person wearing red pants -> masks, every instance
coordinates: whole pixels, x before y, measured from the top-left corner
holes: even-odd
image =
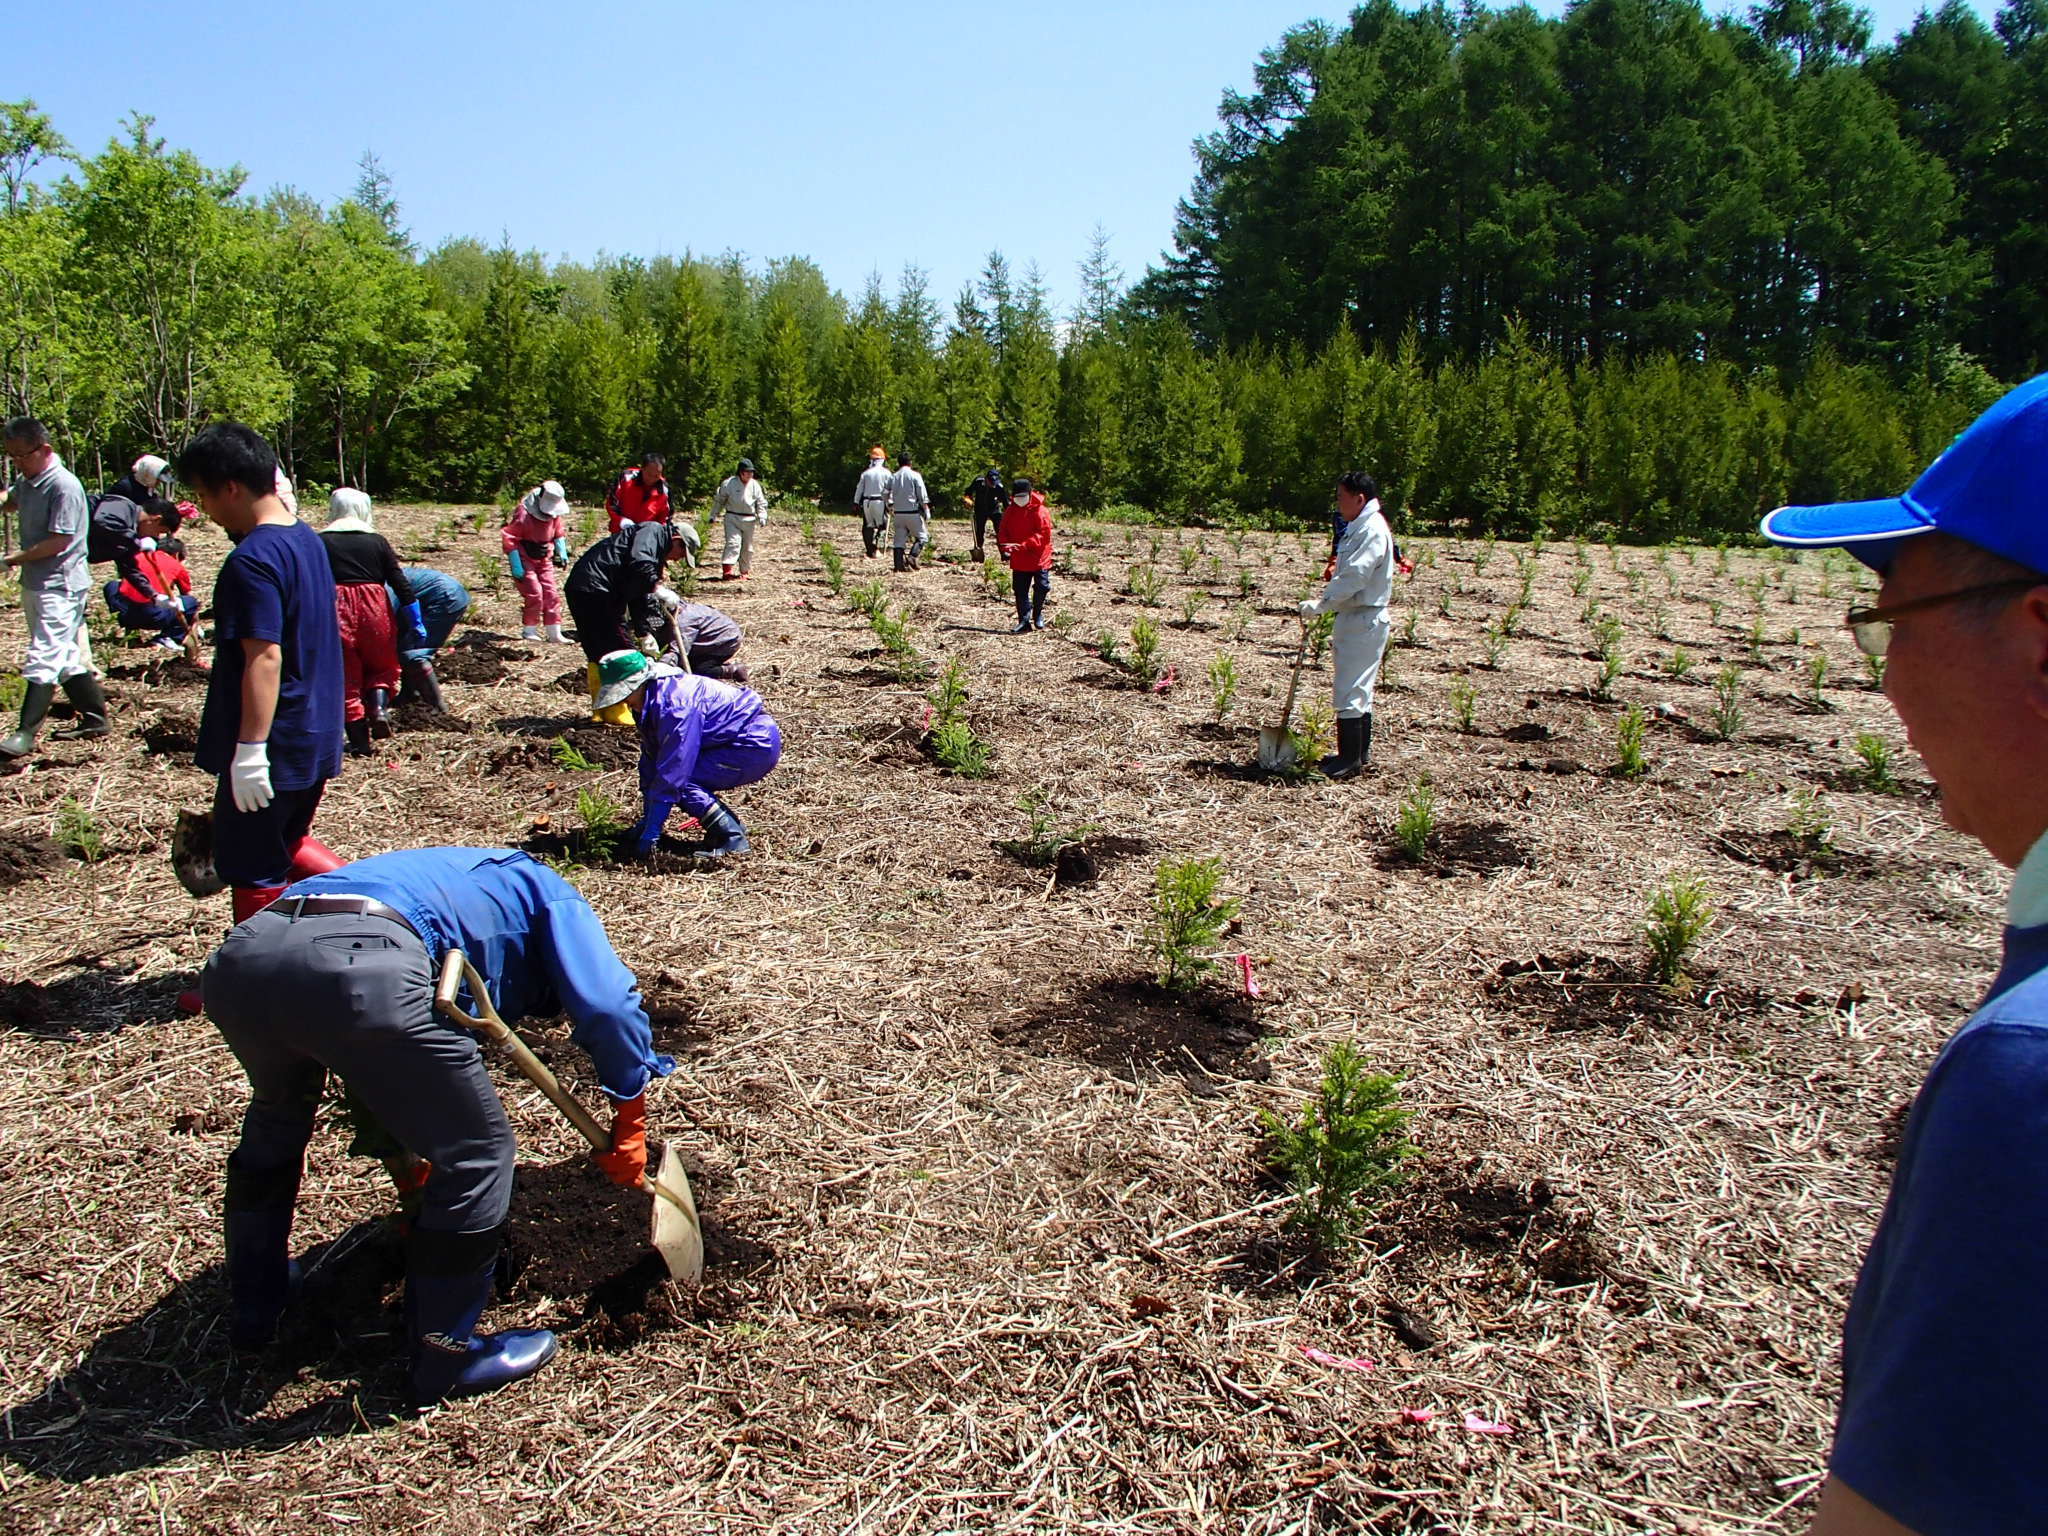
[[[320,536],[287,509],[276,493],[277,461],[268,442],[241,423],[218,422],[199,432],[179,457],[178,478],[194,489],[207,516],[227,532],[236,545],[220,569],[214,589],[215,654],[194,763],[218,777],[213,808],[214,861],[221,879],[230,886],[237,924],[271,903],[291,881],[337,867],[342,861],[309,833],[326,783],[342,768],[343,668],[333,572]],[[388,631],[391,617],[380,584],[376,599]],[[194,993],[179,1003],[197,1012]]]
[[[347,747],[350,755],[369,756],[371,738],[384,739],[392,733],[387,708],[401,677],[396,634],[387,586],[414,629],[423,628],[418,601],[390,543],[374,530],[371,499],[360,490],[343,487],[331,493],[327,526],[322,535],[332,571],[342,655]]]

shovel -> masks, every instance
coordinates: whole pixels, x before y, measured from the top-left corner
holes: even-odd
[[[1299,754],[1290,729],[1292,709],[1308,645],[1308,631],[1304,620],[1300,643],[1298,647],[1279,725],[1260,727],[1257,761],[1260,768],[1269,771],[1283,771],[1294,766],[1298,760]]]
[[[509,1055],[513,1063],[572,1123],[599,1152],[610,1149],[610,1136],[498,1015],[490,999],[487,984],[459,949],[451,949],[445,958],[435,1000],[440,1011],[454,1022],[477,1032]],[[639,1186],[653,1198],[650,1242],[673,1278],[692,1285],[699,1281],[705,1261],[701,1226],[688,1181],[673,1144],[665,1148],[656,1174],[642,1177]],[[466,979],[479,1016],[468,1015],[456,1002],[457,991]]]

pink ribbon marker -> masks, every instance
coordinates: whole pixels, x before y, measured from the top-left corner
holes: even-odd
[[[1361,1357],[1346,1359],[1314,1347],[1303,1347],[1302,1352],[1306,1358],[1315,1363],[1339,1369],[1362,1373],[1371,1371],[1375,1366],[1371,1360]]]
[[[1472,1411],[1467,1411],[1463,1418],[1463,1429],[1478,1434],[1507,1436],[1514,1433],[1513,1427],[1505,1423],[1487,1421]]]
[[[1262,994],[1260,986],[1254,974],[1251,956],[1246,953],[1239,953],[1234,957],[1240,972],[1243,986],[1247,996],[1254,999],[1260,998]]]

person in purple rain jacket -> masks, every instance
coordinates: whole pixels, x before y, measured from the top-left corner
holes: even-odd
[[[640,772],[644,811],[634,833],[636,852],[643,857],[653,852],[668,818],[679,804],[702,824],[707,840],[694,856],[710,860],[750,850],[744,825],[716,793],[762,780],[776,766],[782,751],[781,733],[758,695],[749,689],[648,660],[640,651],[621,649],[600,658],[597,709],[624,702],[635,719],[641,738]]]

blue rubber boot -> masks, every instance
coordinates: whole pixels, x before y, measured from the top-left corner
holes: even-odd
[[[231,1300],[230,1341],[235,1350],[258,1351],[274,1342],[281,1318],[300,1280],[299,1266],[290,1258],[289,1247],[295,1209],[290,1205],[227,1211],[225,1219],[225,1244]]]
[[[703,848],[693,851],[693,857],[708,860],[750,852],[751,847],[743,824],[734,812],[714,795],[711,808],[698,818],[706,839]]]
[[[490,1298],[502,1230],[461,1234],[414,1229],[405,1296],[406,1321],[412,1348],[411,1391],[417,1404],[484,1394],[533,1375],[553,1358],[560,1347],[554,1332],[542,1329],[515,1329],[480,1335],[475,1328]]]

